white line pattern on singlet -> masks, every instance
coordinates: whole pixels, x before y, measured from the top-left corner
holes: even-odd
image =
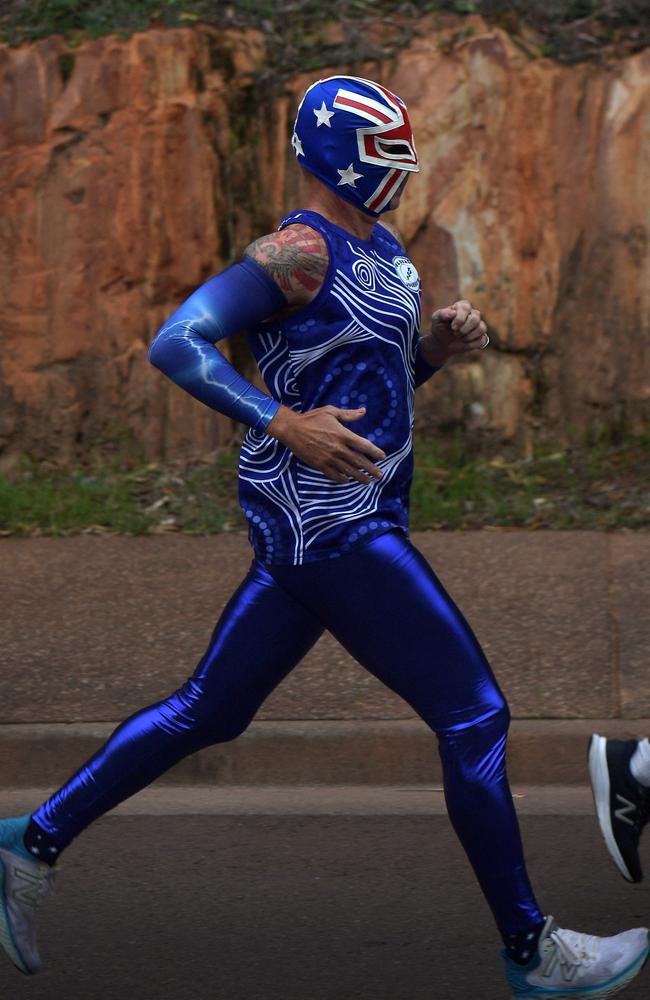
[[[327,354],[355,342],[380,340],[400,353],[399,370],[406,373],[406,399],[402,398],[399,404],[407,403],[409,431],[406,438],[383,459],[374,463],[383,471],[381,480],[373,479],[367,484],[356,482],[336,483],[320,471],[305,464],[275,439],[251,428],[241,444],[240,478],[249,483],[275,506],[290,525],[293,541],[293,560],[298,565],[318,537],[338,523],[354,520],[378,510],[382,492],[400,471],[400,465],[411,454],[414,413],[414,370],[417,341],[414,331],[419,330],[419,300],[400,280],[392,263],[377,254],[348,244],[353,256],[364,263],[365,269],[353,271],[355,278],[337,268],[329,293],[338,301],[350,321],[331,338],[305,348],[291,349],[282,329],[267,330],[258,337],[264,352],[257,352],[258,365],[266,384],[278,400],[302,412],[305,407],[300,397],[299,380],[301,375],[308,378],[313,365],[326,374]]]

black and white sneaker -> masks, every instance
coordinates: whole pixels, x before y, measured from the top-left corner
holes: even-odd
[[[594,800],[601,831],[610,854],[624,878],[630,882],[639,883],[643,877],[638,848],[641,834],[650,817],[650,790],[641,785],[632,775],[629,765],[637,746],[637,740],[617,741],[593,734],[589,741],[588,762]]]

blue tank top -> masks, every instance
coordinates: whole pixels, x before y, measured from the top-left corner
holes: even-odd
[[[306,224],[323,235],[329,250],[329,267],[322,289],[309,305],[281,319],[268,321],[246,332],[247,338],[269,393],[286,406],[302,412],[330,404],[344,408],[367,407],[363,418],[343,425],[382,448],[387,458],[374,461],[384,475],[365,485],[353,479],[339,484],[295,456],[288,448],[263,431],[249,429],[241,445],[239,468],[239,501],[249,525],[249,539],[257,558],[265,564],[301,564],[338,556],[390,529],[400,528],[408,538],[409,495],[413,471],[412,436],[414,421],[414,373],[420,323],[419,277],[399,242],[378,223],[369,240],[361,240],[312,211],[296,211],[285,217],[278,229],[294,223]]]

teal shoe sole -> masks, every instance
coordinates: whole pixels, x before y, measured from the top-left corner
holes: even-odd
[[[545,989],[541,987],[534,987],[529,991],[512,993],[512,1000],[540,1000],[545,997],[555,1000],[573,1000],[577,997],[599,998],[599,1000],[607,1000],[621,992],[641,971],[647,960],[650,953],[650,945],[645,950],[635,962],[617,976],[606,983],[598,986],[565,990]]]

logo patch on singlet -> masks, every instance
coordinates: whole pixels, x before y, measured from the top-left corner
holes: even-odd
[[[412,262],[406,256],[398,256],[393,258],[393,263],[401,280],[405,286],[413,291],[419,291],[420,287],[420,280],[418,272]]]

